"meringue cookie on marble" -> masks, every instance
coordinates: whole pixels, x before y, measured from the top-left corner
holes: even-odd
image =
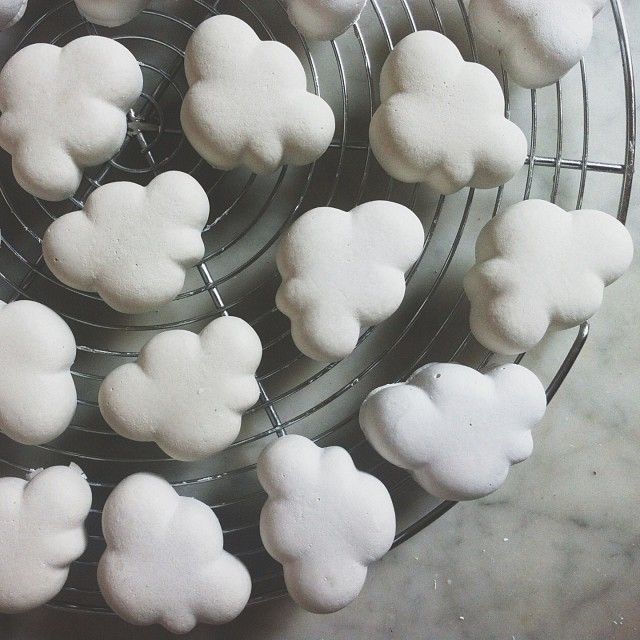
[[[172,171],[159,174],[146,188],[131,182],[113,182],[100,187],[88,197],[83,210],[65,214],[52,223],[43,238],[43,255],[46,263],[56,277],[69,286],[85,291],[95,291],[113,308],[124,313],[141,313],[154,310],[173,300],[183,287],[187,270],[201,261],[205,250],[201,235],[209,214],[208,195],[195,179],[186,173]]]
[[[18,23],[23,17],[28,5],[28,0],[0,0],[0,31],[11,27]]]
[[[592,37],[594,19],[607,3],[607,0],[470,0],[469,13],[471,23],[481,37],[500,51],[502,62],[510,77],[524,88],[539,88],[555,83],[579,62],[589,47]]]
[[[333,40],[348,30],[359,18],[368,0],[287,0],[287,11],[290,21],[306,38],[323,41]]]
[[[283,565],[286,585],[291,597],[306,610],[319,613],[330,613],[345,607],[358,596],[366,578],[368,565],[382,557],[391,548],[395,533],[395,514],[393,504],[386,488],[378,479],[357,469],[347,451],[340,447],[320,448],[307,438],[297,435],[285,435],[266,447],[258,458],[257,469],[259,481],[269,496],[260,516],[260,535],[268,553]]]
[[[215,513],[205,504],[193,498],[180,496],[166,480],[148,473],[137,473],[121,481],[106,500],[102,516],[102,526],[106,547],[98,565],[97,576],[100,589],[107,603],[121,618],[134,625],[160,624],[173,633],[187,633],[199,623],[223,624],[238,616],[247,604],[251,589],[251,578],[245,566],[223,548],[223,532]]]
[[[132,20],[151,4],[151,0],[75,0],[79,12],[89,21],[100,26],[111,27],[115,27],[123,25]]]
[[[546,396],[544,388],[536,376],[524,367],[513,364],[496,367],[484,374],[460,364],[429,364],[415,372],[406,383],[387,385],[373,391],[364,402],[360,411],[360,424],[367,439],[381,456],[397,466],[408,469],[419,484],[432,495],[449,500],[470,500],[486,496],[499,488],[504,482],[511,466],[528,458],[533,450],[531,431],[542,421],[546,408]]]
[[[421,222],[411,210],[399,204],[386,201],[375,201],[359,205],[350,212],[328,207],[317,208],[306,213],[295,222],[282,240],[277,253],[277,265],[283,280],[276,296],[276,307],[291,319],[293,341],[302,353],[317,361],[330,362],[346,357],[354,350],[363,328],[380,323],[392,315],[400,305],[405,295],[405,274],[420,256],[424,241],[424,232]]]
[[[141,70],[134,56],[119,42],[99,36],[86,36],[74,40],[62,48],[50,44],[36,43],[17,51],[0,72],[0,147],[12,155],[13,174],[19,185],[36,197],[56,201],[71,197],[80,185],[84,168],[98,165],[109,160],[121,147],[127,132],[127,112],[140,96],[143,82]]]
[[[328,148],[334,134],[335,122],[332,110],[322,98],[307,91],[307,82],[304,68],[293,51],[280,42],[261,41],[251,27],[241,20],[229,15],[217,15],[202,22],[189,41],[185,56],[185,71],[190,88],[182,104],[181,119],[184,132],[192,146],[208,163],[219,169],[228,170],[243,165],[259,175],[272,172],[284,164],[305,165],[318,159]]]
[[[481,231],[476,244],[476,264],[464,277],[464,288],[471,302],[470,324],[474,336],[485,347],[499,353],[513,355],[529,350],[541,341],[549,329],[566,329],[580,325],[594,315],[602,304],[604,288],[622,276],[630,265],[633,255],[633,241],[627,229],[614,217],[598,211],[586,210],[567,212],[555,205],[542,200],[529,200],[515,205],[493,218]]]
[[[454,43],[438,32],[420,31],[406,36],[393,50],[383,65],[380,82],[381,105],[374,114],[370,126],[370,144],[375,157],[389,175],[403,182],[422,182],[438,193],[448,195],[468,186],[485,189],[499,186],[510,180],[524,164],[527,151],[527,141],[521,130],[504,116],[505,102],[501,86],[491,71],[482,65],[465,62]]]
[[[0,432],[20,443],[30,445],[39,445],[51,441],[65,431],[74,415],[77,403],[76,389],[70,370],[76,356],[76,344],[73,334],[65,322],[49,308],[37,302],[26,300],[20,300],[6,304],[0,301]]]
[[[240,430],[242,414],[258,401],[260,391],[255,377],[262,355],[261,341],[253,328],[242,319],[230,316],[215,319],[205,327],[199,335],[183,330],[165,331],[155,336],[142,348],[137,362],[123,365],[111,372],[102,383],[98,398],[100,409],[107,423],[122,436],[139,441],[155,441],[168,455],[180,460],[195,460],[204,458],[229,446],[236,438]]]
[[[92,498],[91,490],[79,467],[73,463],[69,466],[56,466],[32,472],[28,480],[12,477],[0,477],[0,613],[20,613],[39,607],[55,597],[63,587],[67,579],[71,563],[83,554],[87,544],[84,522],[90,510]]]

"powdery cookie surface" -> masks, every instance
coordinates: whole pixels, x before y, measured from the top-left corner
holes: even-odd
[[[512,79],[526,88],[539,88],[556,82],[578,63],[587,50],[592,39],[594,18],[605,6],[607,0],[471,0],[469,7],[470,20],[480,36],[500,51],[503,64]]]
[[[75,0],[78,10],[86,19],[95,24],[107,27],[115,27],[123,25],[132,20],[151,4],[151,0]]]
[[[405,274],[420,256],[424,240],[424,232],[420,220],[408,208],[392,202],[376,201],[360,205],[350,212],[328,207],[318,208],[307,212],[292,225],[278,248],[277,265],[283,280],[276,297],[277,307],[291,319],[293,340],[298,348],[309,357],[322,362],[334,361],[345,357],[353,351],[363,328],[383,322],[399,308],[405,293]]]
[[[455,45],[443,35],[432,31],[419,31],[404,38],[389,55],[382,69],[380,82],[381,104],[372,119],[370,127],[371,147],[378,161],[389,175],[404,182],[422,182],[441,194],[450,194],[468,186],[478,188],[493,188],[508,182],[523,165],[527,151],[527,141],[521,130],[504,117],[505,102],[501,86],[492,72],[482,65],[465,62]]]
[[[67,579],[70,564],[82,555],[87,544],[84,522],[90,510],[92,497],[91,490],[80,469],[72,463],[69,467],[57,466],[33,472],[29,481],[13,477],[0,478],[0,613],[18,613],[39,607],[56,596],[62,588]]]
[[[465,275],[464,288],[471,302],[470,328],[477,340],[487,348],[499,353],[513,355],[529,350],[542,340],[549,329],[567,329],[578,325],[590,318],[602,304],[604,287],[614,282],[628,269],[633,257],[633,242],[627,229],[615,218],[599,211],[583,210],[570,213],[553,204],[538,200],[530,200],[514,205],[491,220],[480,233],[476,245],[476,265]]]
[[[28,4],[28,0],[0,0],[0,31],[8,28],[20,21],[26,11]]]
[[[132,440],[156,442],[168,455],[181,460],[201,459],[225,448],[235,440],[240,430],[242,414],[258,401],[260,389],[254,376],[262,356],[261,342],[254,330],[241,318],[223,317],[211,322],[199,335],[183,330],[166,331],[151,339],[143,348],[137,361],[117,368],[105,378],[100,388],[98,400],[103,417],[116,432]]]
[[[185,71],[190,87],[182,106],[181,121],[188,140],[204,159],[216,168],[227,170],[243,165],[258,174],[271,173],[283,164],[304,165],[313,162],[325,152],[333,137],[335,122],[332,110],[323,99],[307,91],[306,76],[302,65],[293,51],[277,41],[261,41],[249,25],[232,16],[220,15],[204,21],[197,29],[188,43],[185,59]]]
[[[63,320],[46,306],[32,301],[21,300],[6,304],[0,301],[0,432],[23,444],[35,445],[49,442],[61,434],[68,426],[75,412],[77,399],[76,390],[70,370],[76,355],[76,344],[72,332]]]
[[[307,38],[316,40],[325,41],[333,40],[348,30],[359,18],[367,3],[367,0],[287,0],[287,13],[292,24]]]
[[[106,162],[120,149],[127,132],[126,112],[139,97],[142,89],[142,75],[137,61],[127,49],[117,42],[98,36],[86,36],[72,41],[62,49],[51,44],[37,43],[20,50],[9,60],[0,73],[0,147],[12,155],[13,173],[18,183],[32,195],[48,200],[58,201],[72,196],[80,185],[83,169]]]
[[[356,598],[364,584],[368,565],[379,559],[390,549],[395,533],[395,513],[388,491],[378,479],[356,469],[347,451],[339,447],[320,448],[309,439],[296,435],[289,435],[280,438],[264,449],[258,460],[257,470],[259,481],[269,496],[261,512],[260,529],[262,541],[270,555],[283,565],[287,589],[294,600],[307,610],[320,613],[329,613],[343,608]]]
[[[205,254],[201,234],[209,215],[209,201],[206,193],[194,178],[182,172],[167,172],[158,176],[146,187],[127,182],[115,182],[100,187],[89,196],[83,210],[65,214],[52,223],[43,238],[43,254],[46,263],[56,277],[66,284],[79,290],[97,292],[109,306],[124,313],[141,313],[154,310],[171,301],[182,290],[187,270],[197,264]]]
[[[251,581],[248,571],[240,561],[223,549],[223,533],[217,517],[207,505],[193,498],[179,496],[170,484],[160,477],[145,473],[137,473],[120,482],[108,498],[103,511],[102,526],[107,547],[99,562],[97,574],[100,589],[108,605],[123,619],[134,625],[161,624],[173,633],[187,633],[198,623],[221,624],[231,620],[241,613],[248,601],[251,589]]]
[[[360,413],[360,424],[368,440],[381,455],[395,465],[410,470],[415,480],[431,494],[444,499],[465,500],[480,498],[498,489],[505,482],[510,466],[529,458],[533,447],[531,431],[541,421],[546,409],[545,390],[536,376],[524,367],[512,364],[496,367],[483,375],[474,369],[456,364],[430,364],[415,372],[406,383],[387,385],[372,392],[363,404]]]

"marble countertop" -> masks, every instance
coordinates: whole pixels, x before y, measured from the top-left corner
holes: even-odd
[[[397,548],[372,568],[361,598],[341,612],[326,617],[305,613],[286,598],[252,608],[227,627],[196,629],[189,639],[296,640],[344,639],[461,640],[637,640],[640,636],[640,459],[640,340],[636,333],[640,300],[640,260],[635,261],[631,273],[607,291],[606,304],[591,324],[592,332],[583,352],[550,407],[546,417],[535,438],[536,449],[531,459],[513,470],[504,488],[485,500],[458,505],[432,525]],[[136,630],[113,617],[60,616],[50,610],[45,609],[26,615],[0,618],[1,640],[156,640],[173,637],[156,628]],[[640,2],[625,0],[624,4],[634,49],[640,55]],[[628,223],[636,241],[640,240],[640,189],[635,188]]]

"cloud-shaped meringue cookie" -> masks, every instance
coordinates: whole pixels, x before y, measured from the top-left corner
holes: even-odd
[[[537,377],[526,368],[513,364],[496,367],[485,374],[459,364],[430,364],[415,372],[406,383],[387,385],[372,392],[363,404],[360,413],[360,424],[368,440],[381,455],[395,465],[410,470],[415,480],[431,494],[444,499],[465,500],[480,498],[493,492],[504,483],[511,465],[521,462],[530,456],[533,446],[531,431],[541,421],[546,409],[545,390]]]
[[[215,168],[230,170],[243,164],[258,175],[272,172],[283,164],[306,165],[316,160],[326,151],[333,137],[335,122],[332,110],[322,98],[308,92],[304,69],[294,52],[281,43],[273,41],[262,42],[248,24],[233,16],[219,15],[204,21],[189,40],[185,57],[185,71],[190,88],[183,103],[181,117],[183,129],[189,141],[199,154]]]
[[[75,412],[77,400],[76,390],[70,370],[76,355],[76,344],[72,332],[64,321],[48,307],[32,301],[21,300],[6,304],[0,301],[0,432],[23,444],[34,445],[51,441],[62,433],[68,426]]]
[[[72,464],[68,467],[57,466],[33,472],[29,481],[13,477],[0,478],[0,613],[18,613],[39,607],[57,595],[66,581],[71,563],[82,555],[87,543],[84,522],[90,510],[92,497],[89,485],[76,465]]]
[[[357,597],[364,584],[368,565],[382,557],[391,548],[395,533],[395,512],[388,491],[378,479],[357,469],[347,451],[340,447],[319,448],[309,439],[296,435],[287,435],[266,447],[258,459],[257,469],[259,481],[269,496],[261,512],[260,525],[261,538],[269,554],[283,565],[287,589],[294,600],[307,610],[319,613],[330,613],[345,607]]]
[[[325,41],[333,40],[348,30],[359,18],[366,5],[368,0],[287,0],[287,13],[292,24],[307,38],[316,40]]]
[[[349,212],[327,207],[314,209],[301,216],[290,228],[278,248],[277,265],[283,280],[276,297],[277,307],[292,320],[292,337],[297,347],[308,357],[323,362],[339,360],[353,351],[363,328],[378,324],[392,315],[399,308],[405,293],[405,273],[420,256],[424,240],[424,232],[420,220],[407,208],[394,202],[375,201],[360,205]]]
[[[124,313],[141,313],[157,309],[172,300],[182,290],[187,270],[201,261],[205,251],[201,233],[208,219],[209,203],[207,194],[193,177],[182,172],[166,172],[155,178],[146,188],[130,182],[115,182],[100,187],[89,196],[83,210],[65,214],[52,223],[43,238],[43,253],[46,264],[57,278],[66,284],[79,290],[98,292],[109,306]]]
[[[251,589],[251,578],[243,564],[223,549],[223,533],[217,517],[207,505],[193,498],[179,496],[170,484],[160,477],[145,473],[137,473],[120,482],[108,498],[102,514],[102,527],[107,547],[99,562],[97,574],[100,589],[108,605],[123,619],[134,625],[160,624],[174,633],[188,633],[197,623],[222,624],[238,616],[247,604]]]
[[[166,331],[152,338],[143,348],[137,361],[117,368],[105,378],[100,388],[98,400],[101,412],[108,424],[122,436],[139,441],[155,441],[168,455],[180,460],[202,459],[229,446],[238,437],[243,412],[255,404],[260,396],[255,374],[262,357],[262,347],[259,337],[249,324],[237,317],[221,317],[208,324],[199,335],[183,330]]]
[[[124,46],[113,40],[98,36],[86,36],[72,41],[63,48],[43,43],[33,44],[17,52],[7,63],[0,73],[0,147],[12,155],[13,172],[17,182],[32,195],[48,200],[57,201],[73,196],[80,184],[83,169],[108,161],[120,148],[127,134],[126,112],[140,96],[143,82],[141,71],[135,58]]]
[[[383,66],[380,82],[381,104],[370,123],[370,143],[377,160],[389,175],[403,182],[423,182],[437,192],[448,195],[467,186],[478,188],[493,188],[508,182],[523,165],[527,151],[527,141],[521,130],[504,117],[504,95],[497,79],[490,70],[479,64],[465,62],[455,45],[443,35],[432,31],[419,31],[404,38],[391,53]]]
[[[549,329],[567,329],[578,325],[593,316],[602,304],[604,288],[622,276],[630,265],[633,257],[633,242],[627,229],[615,218],[599,211],[587,210],[568,212],[553,204],[538,200],[529,200],[513,206],[490,221],[481,231],[476,244],[476,265],[465,275],[464,288],[471,302],[470,324],[474,336],[485,347],[499,353],[513,355],[529,350],[541,341]]]
[[[500,51],[503,64],[510,76],[520,85],[529,88],[539,88],[556,82],[578,63],[587,50],[592,38],[594,17],[605,7],[606,0],[471,0],[469,7],[470,20],[480,36]]]
[[[125,24],[133,19],[149,6],[151,0],[75,0],[78,10],[86,19],[95,24],[107,27],[116,27]]]
[[[26,11],[28,4],[28,0],[0,0],[0,31],[8,28],[20,21]]]

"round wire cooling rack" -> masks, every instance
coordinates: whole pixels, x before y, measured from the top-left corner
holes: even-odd
[[[561,84],[539,91],[511,90],[503,73],[508,113],[531,135],[527,167],[510,185],[495,191],[435,198],[425,188],[395,183],[378,167],[367,143],[369,120],[377,105],[379,71],[392,46],[414,29],[438,29],[456,41],[467,59],[478,59],[480,46],[474,38],[463,0],[371,0],[357,25],[332,43],[308,43],[288,21],[282,0],[159,0],[134,21],[117,29],[98,28],[81,18],[71,0],[32,0],[25,20],[11,32],[17,42],[0,41],[0,53],[5,60],[13,49],[44,41],[62,46],[79,36],[96,33],[114,38],[136,54],[144,74],[144,94],[129,114],[129,135],[120,153],[105,165],[88,171],[75,197],[63,203],[47,203],[25,194],[12,179],[9,156],[0,152],[0,180],[3,245],[0,254],[0,294],[4,301],[26,298],[43,302],[65,317],[77,338],[78,352],[73,374],[78,388],[78,409],[70,428],[54,442],[38,447],[24,447],[0,435],[0,474],[20,475],[32,468],[76,462],[83,468],[92,486],[95,501],[87,523],[90,543],[85,554],[72,566],[67,584],[51,607],[109,613],[96,584],[96,565],[104,546],[100,524],[101,509],[112,487],[125,476],[144,469],[165,476],[181,494],[202,499],[216,511],[225,532],[225,547],[245,562],[253,577],[252,603],[280,595],[284,590],[281,569],[262,549],[257,524],[264,496],[255,476],[255,461],[264,444],[284,433],[302,433],[324,446],[337,443],[349,449],[358,467],[379,476],[391,491],[398,517],[397,545],[433,521],[453,505],[420,492],[407,475],[380,459],[364,440],[356,421],[360,402],[375,386],[404,378],[425,362],[455,360],[481,369],[496,358],[470,338],[467,321],[467,305],[461,291],[461,275],[471,263],[476,232],[502,204],[537,195],[579,209],[587,199],[596,207],[602,193],[619,193],[617,218],[626,219],[634,167],[635,99],[629,43],[620,2],[613,0],[599,21],[616,48],[615,88],[607,87],[626,123],[612,161],[594,161],[591,98],[593,91],[584,61]],[[305,67],[310,88],[332,104],[338,127],[329,151],[311,167],[284,168],[275,175],[258,177],[242,170],[225,173],[212,169],[198,157],[180,132],[179,108],[187,87],[182,65],[185,45],[198,23],[215,13],[231,13],[247,21],[263,39],[276,38],[295,50]],[[393,319],[364,333],[354,354],[342,362],[322,367],[301,356],[292,344],[286,319],[275,310],[274,297],[279,282],[274,259],[276,241],[292,220],[313,206],[330,205],[350,210],[357,203],[382,197],[404,203],[418,213],[427,228],[422,258],[408,275],[406,301]],[[173,168],[190,172],[208,191],[212,212],[204,234],[206,257],[189,275],[184,290],[173,303],[156,313],[132,317],[111,311],[96,295],[74,290],[55,280],[42,261],[41,238],[51,220],[81,206],[92,190],[107,182],[126,179],[146,184],[157,173]],[[140,347],[158,331],[180,326],[197,332],[211,319],[227,312],[249,321],[263,340],[264,355],[259,374],[261,401],[246,415],[240,439],[226,451],[204,462],[186,463],[167,458],[154,444],[126,441],[112,432],[99,415],[96,399],[100,382],[113,367],[136,357]],[[586,323],[563,349],[550,356],[548,398],[555,394],[588,338]],[[613,148],[614,132],[607,132],[607,148]]]

